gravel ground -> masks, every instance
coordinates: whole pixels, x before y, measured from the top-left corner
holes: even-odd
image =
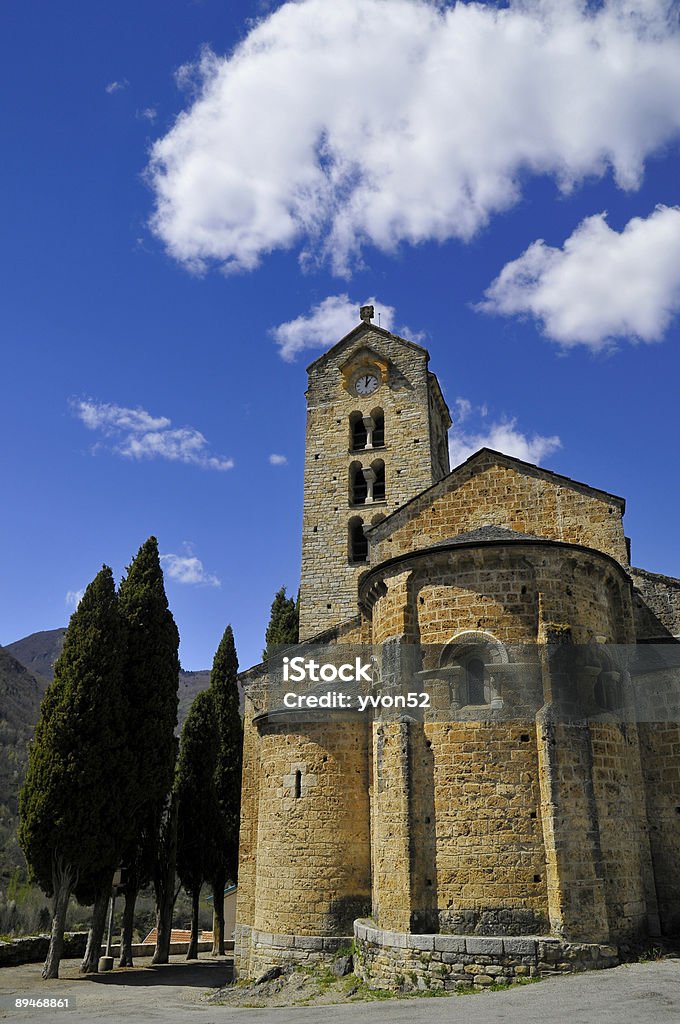
[[[393,999],[359,1003],[350,1000],[343,1005],[243,1008],[208,1001],[227,981],[231,970],[228,961],[207,959],[188,963],[175,957],[169,965],[154,968],[145,966],[85,977],[78,975],[78,961],[64,961],[59,981],[42,982],[40,963],[0,969],[0,1019],[39,1022],[74,1024],[142,1024],[148,1022],[212,1024],[441,1024],[607,1024],[676,1024],[680,1019],[680,960],[672,959],[622,966],[612,970],[555,978],[533,985],[471,995],[434,998]],[[72,1010],[14,1008],[14,999],[47,996],[75,999],[76,1005]]]

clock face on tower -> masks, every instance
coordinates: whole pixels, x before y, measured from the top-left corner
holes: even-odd
[[[376,391],[379,385],[378,378],[372,374],[366,373],[359,377],[355,383],[355,390],[357,395],[362,396],[370,395]]]

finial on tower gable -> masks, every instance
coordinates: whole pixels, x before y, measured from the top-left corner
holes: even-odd
[[[369,322],[374,318],[375,314],[374,310],[374,306],[370,305],[365,305],[360,307],[360,319],[365,322]]]

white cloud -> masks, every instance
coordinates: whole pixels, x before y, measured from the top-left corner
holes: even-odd
[[[171,420],[166,417],[155,417],[142,408],[132,409],[109,403],[98,403],[87,398],[70,402],[74,413],[90,430],[98,430],[112,440],[111,449],[118,454],[132,459],[159,458],[196,465],[203,468],[223,471],[233,468],[233,459],[211,454],[207,440],[201,432],[192,427],[172,428]]]
[[[271,465],[278,466],[286,465],[288,461],[287,457],[285,455],[272,453],[269,457],[269,461]]]
[[[160,554],[160,561],[166,575],[174,581],[182,584],[201,585],[206,585],[214,587],[221,587],[221,582],[217,576],[206,571],[200,559],[192,555],[179,555],[172,553]]]
[[[469,417],[472,411],[472,404],[469,400],[459,397],[456,398],[454,403],[456,411],[456,423],[460,423]]]
[[[70,607],[77,608],[85,592],[85,588],[74,591],[68,590],[65,596],[65,604]]]
[[[252,270],[271,250],[300,247],[302,261],[323,254],[338,273],[346,273],[366,243],[390,252],[400,243],[472,237],[494,214],[518,202],[526,175],[550,175],[565,192],[587,177],[613,173],[619,187],[638,188],[647,158],[680,133],[680,31],[671,0],[606,0],[598,5],[579,0],[509,0],[508,5],[418,0],[301,0],[283,5],[257,23],[233,53],[224,58],[207,51],[181,78],[194,84],[193,96],[171,130],[154,145],[147,174],[157,199],[152,225],[174,258],[199,271],[214,262],[228,269]]]
[[[306,314],[272,328],[271,333],[279,349],[279,353],[285,361],[292,362],[302,350],[310,348],[328,348],[359,324],[359,308],[363,305],[373,305],[375,310],[375,323],[387,330],[392,330],[395,319],[395,308],[380,302],[374,298],[370,298],[363,302],[356,302],[346,293],[326,297]],[[400,335],[416,342],[422,340],[424,333],[411,331],[408,327],[402,326],[396,331]]]
[[[609,227],[604,213],[586,218],[565,242],[562,249],[547,246],[543,240],[533,242],[519,258],[507,264],[486,292],[486,301],[479,306],[484,311],[506,315],[528,314],[538,320],[547,336],[565,346],[584,344],[596,350],[620,337],[651,342],[660,340],[673,318],[680,310],[680,207],[659,207],[647,218],[632,218],[620,234]]]
[[[143,108],[138,114],[141,119],[147,120],[151,122],[155,121],[157,117],[157,111],[154,107]]]
[[[128,79],[124,79],[119,81],[115,80],[109,83],[105,86],[105,90],[108,94],[112,94],[116,92],[121,91],[127,88],[129,84]]]
[[[449,440],[450,461],[452,469],[463,462],[482,447],[487,447],[533,464],[539,464],[547,457],[562,446],[559,436],[528,435],[519,430],[515,418],[501,420],[493,422],[482,430],[461,430],[458,424],[472,415],[484,418],[489,413],[485,404],[476,410],[468,400],[459,398],[455,401],[459,411],[459,417],[450,431]]]

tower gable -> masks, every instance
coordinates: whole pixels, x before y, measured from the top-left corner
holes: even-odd
[[[392,333],[372,323],[362,322],[346,335],[327,350],[307,367],[308,374],[312,374],[329,361],[335,363],[350,349],[356,351],[357,343],[363,342],[370,345],[369,337],[380,345],[381,340],[388,345],[392,346],[396,343],[402,348],[410,349],[423,354],[429,363],[429,354],[427,350],[416,343]]]

